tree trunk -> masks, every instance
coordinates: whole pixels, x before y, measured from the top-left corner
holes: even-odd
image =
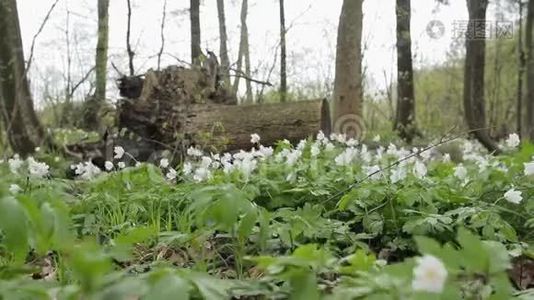
[[[251,66],[250,51],[249,42],[248,27],[245,23],[244,44],[244,49],[243,53],[245,66],[245,70],[244,75],[246,76],[245,80],[246,86],[246,99],[245,99],[247,103],[252,103],[253,101],[253,97],[251,81],[250,82],[249,78],[252,78],[251,71]]]
[[[134,62],[133,63],[135,54],[131,47],[131,17],[132,13],[131,0],[127,0],[127,24],[126,41],[127,51],[129,62],[129,73],[130,77],[135,75]]]
[[[202,56],[201,43],[200,17],[200,0],[190,0],[190,11],[191,33],[191,60],[194,65],[200,65],[200,57]]]
[[[526,65],[525,54],[523,40],[523,5],[522,1],[519,1],[519,21],[517,46],[518,56],[518,74],[517,83],[516,106],[516,130],[519,135],[523,136],[522,130],[523,116],[523,82]]]
[[[242,70],[243,60],[245,56],[245,52],[247,52],[248,44],[248,31],[247,24],[248,4],[248,0],[243,0],[242,3],[240,18],[241,23],[240,38],[240,42],[238,55],[238,59],[236,65],[236,70],[237,75],[234,81],[233,90],[234,95],[237,97],[238,89],[239,91],[240,76],[243,71]],[[244,75],[248,76],[247,74]]]
[[[43,142],[47,142],[44,130],[40,123],[34,110],[32,98],[26,76],[24,62],[24,58],[16,0],[0,0],[0,108],[5,126],[9,142],[13,151],[22,155],[26,155],[34,152],[35,147],[40,145]]]
[[[411,0],[396,0],[396,12],[397,26],[396,30],[397,42],[397,109],[394,129],[398,132],[399,136],[408,143],[411,143],[417,132],[415,121],[415,101],[413,75],[413,70],[411,44],[411,33],[410,29],[411,15]]]
[[[85,116],[84,122],[87,128],[94,129],[98,128],[99,120],[99,113],[106,98],[107,69],[108,55],[108,40],[109,24],[108,26],[109,18],[109,0],[98,0],[98,32],[97,34],[98,38],[96,50],[95,74],[95,92],[94,96],[87,101],[84,117]]]
[[[340,134],[345,134],[349,137],[360,138],[364,133],[364,126],[362,118],[362,101],[363,97],[362,84],[362,59],[361,48],[362,26],[362,0],[344,0],[339,21],[337,42],[335,75],[333,105],[333,131]]]
[[[526,78],[523,102],[525,105],[526,110],[524,122],[524,137],[534,142],[534,0],[529,0],[525,32],[526,72]]]
[[[287,102],[287,77],[286,54],[286,36],[285,15],[284,0],[280,0],[279,7],[280,5],[280,36],[281,58],[280,84],[280,98],[281,102]]]
[[[469,15],[469,23],[468,30],[466,34],[466,52],[464,76],[464,110],[467,123],[474,137],[491,152],[499,152],[498,145],[491,139],[488,128],[486,124],[486,117],[484,93],[485,47],[485,28],[486,11],[488,4],[488,0],[471,1],[467,0],[467,4]]]
[[[230,87],[229,74],[229,69],[230,65],[227,44],[227,39],[228,41],[226,26],[225,15],[224,0],[217,0],[217,4],[219,25],[220,46],[219,53],[221,64],[220,68],[222,79],[226,87]]]

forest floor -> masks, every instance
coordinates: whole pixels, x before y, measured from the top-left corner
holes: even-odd
[[[440,148],[406,149],[391,144],[371,150],[364,144],[338,136],[327,137],[319,133],[315,139],[303,140],[297,146],[281,141],[274,147],[261,147],[261,137],[251,135],[251,150],[228,154],[210,154],[191,148],[184,164],[173,167],[166,158],[156,164],[140,163],[127,167],[128,149],[115,148],[115,158],[101,170],[89,162],[72,165],[50,153],[39,153],[25,160],[15,156],[0,164],[0,299],[364,299],[534,299],[534,144],[521,144],[514,134],[502,143],[504,155],[490,156],[475,142],[458,138]],[[65,179],[66,168],[72,168],[77,177],[73,180]]]

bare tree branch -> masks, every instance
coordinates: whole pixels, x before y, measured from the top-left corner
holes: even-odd
[[[30,48],[30,52],[27,63],[26,62],[25,72],[25,76],[27,72],[30,69],[34,54],[34,52],[36,41],[38,37],[43,30],[49,19],[53,11],[59,2],[61,0],[56,0],[51,6],[48,11],[40,26],[38,30],[34,35],[32,39],[31,47]]]
[[[158,53],[157,65],[157,69],[159,72],[161,65],[161,58],[164,50],[165,42],[165,38],[164,33],[166,17],[167,1],[167,0],[164,1],[162,16],[161,29],[160,33],[161,35],[161,45],[160,49]]]
[[[92,66],[90,70],[88,70],[84,76],[75,84],[72,87],[70,91],[69,98],[72,98],[77,89],[87,80],[96,67],[94,66]]]
[[[132,16],[131,0],[127,0],[127,6],[128,10],[127,17],[127,24],[126,41],[127,51],[129,59],[129,66],[130,76],[133,76],[135,73],[134,64],[133,66],[133,61],[135,54],[132,49],[131,46],[130,40],[131,36],[131,14]]]
[[[238,78],[242,78],[248,81],[263,85],[272,86],[273,86],[273,84],[267,81],[263,81],[252,78],[246,75],[246,73],[240,70],[231,68],[230,69],[228,69],[236,73],[230,76],[232,76]]]

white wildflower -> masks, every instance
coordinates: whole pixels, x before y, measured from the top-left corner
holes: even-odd
[[[127,166],[126,165],[125,163],[121,161],[122,162],[118,162],[117,167],[118,165],[119,169],[123,169]]]
[[[101,170],[96,166],[89,161],[90,162],[81,163],[74,165],[71,166],[71,169],[75,170],[75,174],[81,179],[85,180],[89,180],[101,173]]]
[[[274,151],[272,147],[265,147],[261,145],[260,145],[259,149],[258,153],[259,151],[260,156],[265,158],[273,155]]]
[[[374,136],[373,141],[374,142],[380,142],[381,138],[381,136],[377,134],[377,135]]]
[[[418,160],[417,160],[414,165],[413,169],[413,173],[416,177],[421,179],[421,178],[425,177],[427,173],[427,169],[425,165],[425,164]]]
[[[467,176],[467,169],[461,164],[460,164],[455,167],[454,176],[461,180],[464,180]]]
[[[163,158],[160,160],[160,164],[159,164],[161,168],[167,168],[169,165],[169,160],[167,158]]]
[[[294,172],[289,173],[286,177],[286,181],[290,182],[294,182],[297,178],[297,174]]]
[[[395,145],[391,143],[390,143],[386,151],[386,154],[389,155],[397,156],[398,155],[398,151],[396,145]]]
[[[504,198],[509,202],[515,204],[519,204],[523,200],[522,193],[521,191],[518,191],[513,188],[509,189],[504,195]]]
[[[430,160],[430,158],[431,158],[434,151],[431,148],[430,150],[424,151],[420,153],[420,155],[423,159],[425,161]]]
[[[352,148],[347,148],[340,154],[334,159],[336,165],[341,166],[347,166],[351,164],[357,154],[357,150],[356,149],[351,147]]]
[[[40,152],[41,150],[41,148],[39,147],[37,147],[33,150],[36,152]]]
[[[171,168],[167,171],[166,177],[168,180],[172,180],[176,179],[177,175],[177,171],[175,169]]]
[[[325,145],[325,151],[330,152],[335,149],[335,146],[332,144],[334,143],[328,142]]]
[[[390,175],[390,179],[392,183],[395,183],[400,181],[406,178],[407,174],[405,173],[407,173],[404,167],[400,166],[398,167],[392,171],[392,174]]]
[[[14,174],[17,174],[19,170],[23,163],[18,154],[15,154],[13,158],[8,160],[8,163],[10,171]]]
[[[259,143],[261,139],[259,135],[255,133],[250,135],[251,137],[250,143],[251,142],[253,144],[257,144]]]
[[[189,149],[188,147],[187,154],[188,156],[199,157],[203,155],[203,152],[200,150],[196,148],[192,147],[190,147]]]
[[[444,288],[448,273],[442,261],[439,259],[431,255],[424,255],[423,257],[417,258],[417,265],[413,271],[414,278],[413,276],[412,286],[413,290],[417,291],[421,291],[433,293],[441,293]]]
[[[524,173],[526,176],[534,174],[534,161],[526,163],[524,163]]]
[[[350,147],[354,147],[358,145],[359,143],[359,141],[355,139],[351,138],[346,142],[346,145]]]
[[[201,158],[200,167],[203,168],[207,168],[205,169],[209,168],[213,161],[211,158],[212,157],[204,156]]]
[[[114,166],[112,162],[110,161],[106,161],[105,164],[105,168],[108,172],[109,171],[113,170]]]
[[[513,133],[509,135],[505,142],[507,147],[513,149],[518,147],[520,143],[520,139],[518,135],[519,134]]]
[[[188,175],[192,173],[193,168],[192,164],[189,162],[185,162],[183,165],[183,171],[184,175]]]
[[[319,132],[316,137],[316,140],[321,141],[325,140],[326,138],[326,137],[322,131],[319,131]]]
[[[371,166],[365,167],[366,177],[367,175],[370,179],[375,180],[380,179],[381,175],[379,171],[381,170],[379,166],[378,165],[375,165]]]
[[[124,156],[125,152],[123,148],[120,146],[115,146],[114,149],[114,155],[115,153],[114,158],[116,159],[120,159]]]
[[[462,149],[463,147],[463,153],[465,154],[473,152],[474,148],[474,145],[468,140],[467,139],[464,143]]]
[[[297,145],[296,149],[301,151],[305,148],[306,144],[306,140],[300,140],[300,141]]]
[[[9,190],[12,194],[16,194],[22,191],[22,189],[19,185],[15,184],[11,184],[9,188]]]
[[[41,178],[47,176],[49,172],[49,167],[46,163],[42,162],[37,162],[33,157],[29,157],[27,160],[28,164],[28,170],[30,174],[32,176]]]
[[[230,162],[232,159],[232,155],[229,153],[224,153],[222,159],[221,157],[221,161],[222,163],[226,162]],[[261,151],[261,146],[260,149]],[[271,149],[272,151],[272,148]]]
[[[241,162],[239,168],[246,179],[248,180],[248,179],[253,171],[255,170],[257,165],[257,161],[253,159],[246,159],[242,161]]]
[[[288,166],[292,166],[297,162],[300,157],[302,153],[302,152],[298,150],[294,150],[294,151],[289,152],[286,157],[286,163]]]
[[[384,150],[385,149],[381,146],[379,146],[376,151],[376,154],[375,155],[377,160],[381,160],[383,156]]]
[[[442,161],[445,163],[447,163],[451,161],[451,158],[449,153],[445,153],[442,158]]]
[[[206,168],[201,167],[199,168],[198,168],[194,171],[193,180],[198,181],[196,182],[201,182],[207,179],[211,176],[211,172]]]
[[[320,148],[318,144],[316,143],[312,144],[312,145],[310,149],[310,153],[312,157],[317,157],[320,153]]]

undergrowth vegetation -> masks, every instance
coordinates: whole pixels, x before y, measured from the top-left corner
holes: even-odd
[[[44,153],[23,160],[16,155],[0,164],[0,299],[381,299],[533,299],[532,281],[524,276],[523,262],[534,260],[534,145],[519,143],[518,137],[512,134],[502,146],[506,154],[493,157],[468,140],[457,139],[448,143],[459,149],[457,154],[444,152],[442,148],[406,149],[393,145],[370,147],[340,136],[327,137],[321,134],[294,146],[283,140],[274,148],[261,146],[260,136],[252,135],[252,150],[229,154],[210,154],[191,148],[186,161],[178,166],[163,158],[158,165],[142,163],[125,163],[129,150],[115,147],[115,158],[100,169],[88,162],[70,166],[77,176],[75,180],[64,179],[65,162]]]

